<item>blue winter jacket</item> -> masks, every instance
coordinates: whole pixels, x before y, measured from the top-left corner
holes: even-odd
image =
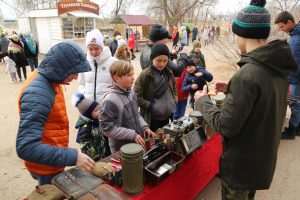
[[[291,84],[299,84],[300,82],[300,22],[298,22],[298,23],[294,29],[289,33],[291,37],[289,44],[291,48],[292,52],[298,66],[298,69],[296,74],[291,75],[288,77],[290,85]]]
[[[38,69],[38,74],[31,82],[21,95],[20,100],[20,120],[18,133],[16,143],[16,150],[19,157],[24,160],[40,164],[58,167],[64,167],[66,166],[75,165],[77,160],[77,149],[50,146],[41,142],[41,138],[43,137],[43,130],[48,117],[52,109],[56,95],[53,89],[52,83],[60,83],[70,75],[72,74],[90,71],[91,68],[82,49],[74,43],[70,42],[63,42],[55,45],[48,51]]]
[[[201,90],[206,83],[207,80],[209,82],[213,80],[213,75],[204,68],[202,67],[196,67],[196,71],[193,74],[187,73],[184,79],[184,81],[182,87],[182,91],[185,93],[190,92],[190,95],[193,97],[196,91]],[[196,77],[194,74],[198,72],[202,72],[204,74],[200,77]],[[191,85],[193,84],[197,84],[198,86],[198,88],[196,90],[192,89]]]

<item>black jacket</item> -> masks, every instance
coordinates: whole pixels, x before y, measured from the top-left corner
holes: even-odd
[[[36,50],[35,54],[32,53],[29,48],[26,42],[24,42],[24,53],[26,57],[26,58],[30,58],[34,57],[34,58],[38,57],[39,50],[38,43],[36,46]]]
[[[173,73],[175,77],[179,77],[185,68],[187,64],[188,58],[186,54],[182,53],[180,55],[176,64],[169,59],[167,66]],[[152,63],[151,58],[150,60],[151,49],[153,45],[154,44],[149,44],[145,46],[141,54],[140,59],[140,63],[142,70],[143,70],[149,67]]]
[[[109,47],[109,48],[111,52],[112,56],[114,56],[118,46],[117,40],[114,40],[110,42]]]
[[[288,82],[287,76],[293,73],[298,69],[287,42],[277,40],[266,45],[244,54],[238,64],[242,68],[233,75],[229,82],[227,93],[222,110],[218,109],[210,100],[208,96],[204,96],[199,99],[196,104],[196,110],[200,110],[203,115],[205,120],[218,132],[223,136],[223,150],[220,162],[220,166],[222,178],[236,188],[255,190],[269,188],[273,177],[277,159],[277,154],[281,136],[281,131],[286,111],[286,101]]]

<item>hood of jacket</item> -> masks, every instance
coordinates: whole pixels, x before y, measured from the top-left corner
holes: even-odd
[[[87,60],[91,63],[93,63],[95,59],[96,63],[97,61],[98,66],[103,64],[106,60],[110,59],[112,56],[110,49],[106,46],[103,49],[102,53],[99,56],[95,57],[91,57],[88,53],[87,56]]]
[[[86,117],[82,115],[80,115],[80,116],[76,123],[75,128],[77,129],[85,125],[86,124],[99,124],[99,123],[98,119],[93,120]]]
[[[275,73],[282,76],[288,76],[296,72],[297,72],[297,64],[295,61],[290,48],[287,42],[283,40],[274,40],[266,45],[258,48],[252,51],[242,55],[241,59],[238,63],[238,64],[241,68],[245,64],[250,63],[255,64],[261,66],[272,73]]]
[[[91,69],[90,65],[87,60],[84,52],[79,46],[72,42],[61,42],[52,47],[47,53],[44,58],[38,69],[39,74],[45,76],[49,81],[57,83],[61,82],[70,75],[73,74],[90,71]]]
[[[103,99],[107,94],[112,93],[117,93],[125,95],[129,95],[131,93],[131,89],[126,91],[115,82],[112,83],[112,84],[107,87],[108,88],[104,90]]]

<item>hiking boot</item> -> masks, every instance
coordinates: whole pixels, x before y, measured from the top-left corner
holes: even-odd
[[[282,133],[281,138],[282,139],[290,140],[294,140],[295,139],[296,131],[296,127],[292,126],[294,125],[289,124],[289,127],[285,130],[286,131]]]

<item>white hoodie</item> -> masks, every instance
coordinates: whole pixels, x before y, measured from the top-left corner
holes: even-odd
[[[6,74],[7,72],[12,73],[16,73],[16,64],[13,60],[9,58],[9,59],[6,60],[6,65],[7,63],[6,70]]]
[[[112,57],[109,48],[105,46],[102,52],[99,56],[94,58],[87,55],[87,59],[89,62],[92,69],[91,71],[79,74],[78,79],[79,87],[79,91],[83,93],[87,99],[94,99],[95,77],[96,73],[95,75],[96,68],[95,70],[94,60],[96,61],[98,66],[97,69],[96,91],[96,101],[101,105],[102,105],[103,99],[102,94],[103,96],[103,90],[105,89],[113,82],[111,76],[109,72],[109,69],[113,62],[117,60],[116,58]]]

